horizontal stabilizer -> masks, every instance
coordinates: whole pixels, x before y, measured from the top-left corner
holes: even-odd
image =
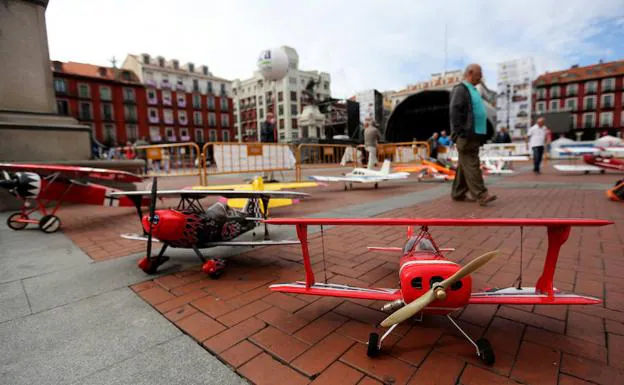
[[[276,284],[269,286],[270,290],[280,292],[300,294],[336,297],[359,299],[365,299],[389,301],[397,300],[401,298],[401,294],[399,289],[367,288],[354,287],[345,285],[337,284],[316,283],[307,288],[305,282],[298,282],[283,284]]]
[[[121,237],[125,239],[132,240],[144,241],[148,241],[148,237],[140,234],[133,233],[129,233],[127,234],[121,234]],[[152,236],[152,241],[156,243],[159,243],[160,241]]]
[[[473,304],[499,304],[522,305],[531,305],[535,304],[550,305],[583,305],[598,304],[603,301],[597,298],[569,293],[563,293],[555,289],[554,295],[543,294],[536,292],[536,287],[529,287],[519,288],[511,287],[509,288],[499,289],[483,291],[483,292],[472,293],[468,303]]]
[[[399,247],[380,247],[370,246],[366,248],[370,251],[378,251],[397,252],[402,252],[403,249]]]

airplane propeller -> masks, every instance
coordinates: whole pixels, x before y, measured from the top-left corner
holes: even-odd
[[[436,300],[442,301],[446,299],[447,295],[446,291],[451,285],[477,270],[483,266],[498,255],[499,251],[495,250],[482,255],[476,258],[464,266],[450,277],[440,283],[434,284],[432,288],[418,298],[393,313],[381,322],[381,327],[390,327],[406,320],[419,313],[427,306]]]
[[[148,261],[151,257],[152,243],[152,236],[153,224],[155,213],[156,204],[157,198],[157,178],[154,176],[153,181],[151,188],[151,193],[150,197],[151,199],[149,209],[149,218],[148,216],[149,227],[147,245],[147,255]]]

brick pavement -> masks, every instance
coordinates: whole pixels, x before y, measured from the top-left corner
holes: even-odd
[[[485,367],[476,359],[473,349],[446,320],[440,317],[426,317],[422,322],[410,321],[400,326],[385,340],[381,358],[369,359],[365,354],[368,335],[385,316],[378,302],[270,293],[268,284],[304,279],[299,248],[295,246],[257,249],[230,259],[226,272],[220,280],[210,280],[200,273],[199,267],[151,280],[132,287],[137,294],[208,350],[255,384],[335,384],[428,384],[515,384],[624,384],[624,290],[620,282],[624,269],[624,218],[621,204],[608,201],[600,190],[538,188],[531,190],[494,187],[490,189],[500,196],[491,207],[483,208],[473,203],[455,203],[444,197],[408,208],[384,213],[384,217],[594,217],[616,221],[614,225],[602,228],[576,228],[563,248],[555,277],[555,285],[561,289],[604,298],[604,304],[584,307],[508,306],[471,306],[457,314],[460,324],[475,338],[487,336],[496,351],[497,361],[493,368]],[[317,279],[353,285],[397,287],[398,256],[366,252],[366,245],[399,246],[404,242],[405,230],[401,228],[337,227],[324,231],[324,259],[319,233],[310,236],[312,259]],[[504,254],[473,275],[474,287],[511,285],[517,276],[520,259],[520,233],[517,228],[434,228],[430,230],[440,245],[458,248],[448,258],[463,263],[483,252],[498,248]],[[533,285],[541,270],[546,247],[545,228],[529,228],[524,231],[523,260],[525,285]]]

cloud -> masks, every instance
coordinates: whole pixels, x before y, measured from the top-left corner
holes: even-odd
[[[363,89],[400,89],[407,84],[427,79],[431,73],[443,71],[445,61],[445,24],[447,32],[447,69],[475,62],[482,64],[488,84],[492,87],[496,84],[497,63],[527,56],[534,56],[538,71],[555,70],[596,57],[614,60],[621,47],[606,46],[601,36],[614,33],[623,40],[624,0],[592,0],[590,7],[585,0],[550,1],[529,0],[522,2],[494,1],[414,1],[332,0],[297,1],[279,0],[177,1],[141,0],[54,0],[48,5],[47,17],[50,52],[53,59],[108,64],[107,59],[114,55],[120,60],[128,53],[149,53],[207,65],[216,76],[245,79],[253,74],[257,54],[264,48],[288,44],[298,50],[301,69],[326,71],[332,75],[332,92],[335,96],[347,97]]]

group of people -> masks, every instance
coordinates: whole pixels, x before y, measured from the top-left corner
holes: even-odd
[[[432,136],[428,139],[428,143],[430,151],[430,157],[436,159],[438,158],[438,154],[441,148],[448,150],[452,146],[453,142],[451,138],[447,134],[445,130],[443,130],[439,133],[435,131]]]
[[[489,193],[484,183],[479,156],[479,148],[484,144],[490,136],[487,131],[487,116],[486,107],[476,86],[480,84],[482,79],[482,68],[477,64],[471,64],[465,69],[463,81],[454,87],[451,93],[450,108],[450,115],[451,137],[456,146],[458,154],[458,166],[452,188],[451,196],[454,201],[476,201],[483,206],[497,199],[496,195]],[[540,117],[535,125],[530,128],[526,138],[533,154],[535,175],[540,175],[540,167],[548,135],[548,130],[545,125],[544,117]],[[512,142],[507,131],[500,131],[494,139],[506,143]]]

